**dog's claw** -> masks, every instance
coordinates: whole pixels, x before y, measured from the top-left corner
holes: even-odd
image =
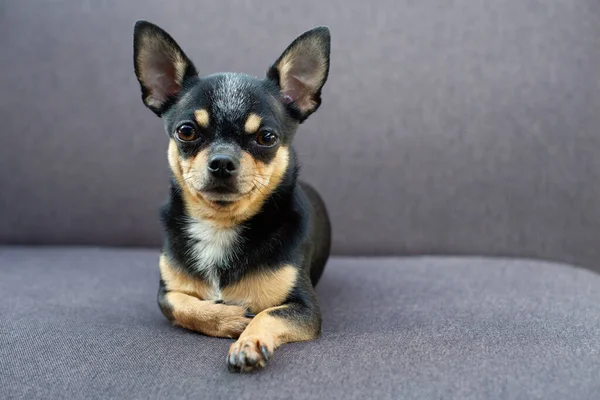
[[[238,367],[238,358],[236,353],[235,352],[230,355],[229,354],[228,361],[229,369],[232,371],[236,371]]]
[[[266,346],[264,345],[262,345],[261,348],[261,352],[265,361],[265,362],[269,360],[270,356],[269,352]]]
[[[239,359],[238,361],[240,365],[243,365],[247,363],[247,359],[246,354],[243,350],[239,355]]]

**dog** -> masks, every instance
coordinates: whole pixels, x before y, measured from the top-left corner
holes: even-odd
[[[195,66],[171,36],[161,28],[147,21],[137,21],[134,30],[134,67],[145,105],[162,119],[169,142],[167,154],[172,176],[168,201],[160,211],[165,237],[159,261],[160,277],[158,304],[164,316],[177,326],[211,336],[238,339],[231,345],[227,358],[228,369],[234,372],[248,372],[265,366],[276,348],[286,343],[311,340],[320,337],[322,320],[314,289],[322,274],[330,252],[331,234],[330,221],[323,201],[315,189],[298,179],[299,164],[291,144],[298,128],[321,105],[321,91],[328,77],[330,57],[330,33],[328,27],[317,27],[298,36],[268,69],[264,79],[238,73],[219,73],[200,77]]]

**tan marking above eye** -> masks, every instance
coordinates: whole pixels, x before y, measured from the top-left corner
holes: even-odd
[[[204,128],[208,127],[210,119],[209,116],[208,111],[204,109],[199,109],[194,112],[194,116],[197,124],[201,127],[205,127]]]
[[[255,113],[251,113],[246,120],[244,128],[246,133],[251,134],[255,133],[259,129],[262,122],[262,118],[256,114]]]

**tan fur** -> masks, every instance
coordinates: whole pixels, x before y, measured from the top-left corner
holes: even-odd
[[[297,269],[290,265],[286,265],[274,272],[263,272],[245,277],[240,281],[232,285],[223,288],[221,292],[225,302],[229,304],[237,304],[245,307],[252,312],[256,314],[270,307],[281,305],[295,285],[297,277]]]
[[[250,322],[237,341],[230,346],[229,355],[235,354],[237,358],[243,353],[246,360],[254,360],[258,366],[264,367],[267,361],[265,358],[261,349],[264,345],[269,355],[278,347],[286,343],[312,340],[316,338],[317,334],[316,332],[299,324],[292,319],[288,319],[272,316],[268,312],[289,307],[284,305],[265,310],[259,314]],[[253,367],[247,367],[244,371],[249,371]]]
[[[195,278],[187,274],[172,266],[165,254],[161,254],[159,261],[159,265],[161,277],[165,284],[167,291],[172,291],[181,292],[198,298],[203,300],[212,298],[212,287],[202,280]]]
[[[209,126],[210,119],[209,116],[208,111],[204,109],[199,109],[194,112],[194,116],[197,124],[201,127],[205,128]]]
[[[137,65],[146,65],[151,54],[164,54],[166,58],[170,61],[174,68],[176,84],[181,87],[187,66],[187,62],[177,50],[162,40],[157,40],[148,36],[146,36],[141,39],[146,43],[139,45],[140,51],[137,56]],[[158,102],[153,98],[153,94],[151,91],[145,100],[148,105],[158,107],[162,104],[159,100]],[[142,68],[140,77],[142,82],[148,83],[151,79],[145,74]]]
[[[269,341],[271,340],[275,348],[286,343],[311,340],[316,338],[316,334],[313,330],[302,325],[297,324],[296,320],[272,316],[268,313],[275,310],[288,308],[284,305],[267,309],[256,316],[244,331],[240,337],[240,341],[246,339],[254,337]]]
[[[285,91],[289,86],[292,79],[299,81],[306,88],[305,93],[301,93],[299,97],[296,101],[296,105],[303,111],[311,110],[316,104],[308,93],[311,93],[322,84],[325,77],[327,63],[327,59],[317,50],[320,45],[316,39],[309,39],[297,44],[293,49],[283,56],[277,65],[279,71],[281,88]],[[292,72],[295,62],[295,58],[299,55],[305,55],[308,54],[316,55],[315,61],[317,64],[315,68],[317,72],[313,78],[300,76]]]
[[[262,122],[262,118],[256,114],[255,113],[251,113],[246,120],[244,128],[246,133],[249,134],[253,134],[257,132]]]
[[[170,166],[177,181],[182,190],[182,194],[188,212],[191,217],[210,221],[221,227],[230,227],[240,224],[255,215],[260,209],[266,199],[273,191],[281,181],[289,163],[289,149],[283,146],[278,149],[275,157],[269,165],[256,160],[248,152],[243,152],[240,162],[240,192],[245,194],[238,200],[227,206],[220,206],[203,197],[194,186],[194,182],[199,182],[203,179],[206,172],[207,155],[205,150],[192,159],[184,160],[180,155],[175,141],[171,140],[169,145],[168,156]]]
[[[236,338],[244,330],[250,320],[244,316],[246,310],[242,307],[221,304],[217,304],[211,301],[204,301],[184,293],[178,292],[168,292],[166,295],[166,300],[172,308],[173,323],[184,328],[205,334],[211,336]]]

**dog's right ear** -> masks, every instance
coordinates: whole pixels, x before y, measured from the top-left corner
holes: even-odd
[[[197,72],[193,64],[172,37],[158,26],[146,21],[139,21],[135,23],[134,34],[134,66],[136,75],[141,87],[143,103],[159,116],[171,106],[179,94],[186,79],[197,76]]]

